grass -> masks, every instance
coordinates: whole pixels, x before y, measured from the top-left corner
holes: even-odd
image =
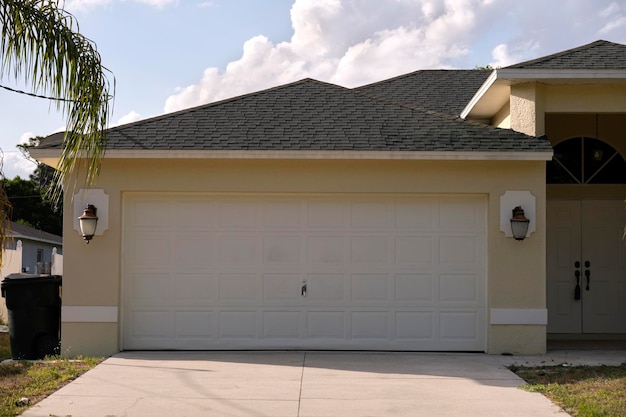
[[[626,416],[626,363],[619,366],[585,366],[575,367],[559,366],[528,368],[519,367],[510,367],[514,372],[528,383],[523,389],[533,392],[541,393],[560,406],[568,413],[576,417],[601,417]]]
[[[45,360],[33,362],[27,361],[14,361],[0,365],[0,417],[13,417],[25,411],[25,409],[40,401],[63,386],[76,378],[102,361],[102,358],[80,358],[72,360],[56,357],[52,357]],[[0,332],[0,361],[11,357],[8,334]],[[28,398],[28,405],[21,402],[22,398]]]

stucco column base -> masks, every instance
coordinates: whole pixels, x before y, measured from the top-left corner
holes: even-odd
[[[491,325],[489,332],[489,344],[487,353],[492,354],[536,355],[546,354],[546,326],[542,325]]]
[[[74,357],[78,355],[84,356],[103,357],[107,357],[119,352],[118,339],[118,323],[86,323],[62,322],[61,347],[61,355],[67,357]]]

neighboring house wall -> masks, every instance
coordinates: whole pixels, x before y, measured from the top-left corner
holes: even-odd
[[[23,257],[22,272],[33,274],[49,274],[53,250],[57,246],[49,243],[26,240],[23,241]]]
[[[23,250],[22,241],[19,240],[15,242],[15,249],[6,249],[3,253],[3,264],[0,273],[0,281],[10,274],[22,272],[22,254]],[[0,302],[0,321],[6,323],[8,322],[8,318],[6,306],[6,301],[3,296]]]
[[[124,194],[132,192],[235,193],[385,193],[468,195],[478,195],[487,197],[487,322],[488,342],[487,351],[493,354],[510,352],[541,353],[545,351],[546,325],[530,324],[489,324],[491,308],[515,312],[545,312],[546,305],[545,254],[545,162],[539,161],[311,160],[174,160],[105,160],[95,188],[103,188],[109,196],[108,230],[87,245],[72,227],[73,207],[70,193],[66,194],[64,218],[64,247],[74,255],[65,260],[63,303],[63,352],[90,355],[109,355],[118,351],[121,345],[120,316],[123,261],[123,222]],[[506,237],[500,230],[500,197],[508,190],[529,190],[536,198],[536,232],[522,243]]]

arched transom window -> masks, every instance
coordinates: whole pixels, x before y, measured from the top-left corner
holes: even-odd
[[[588,137],[567,139],[554,147],[554,155],[553,160],[547,163],[547,184],[626,184],[626,163],[623,157],[610,145],[600,140]]]

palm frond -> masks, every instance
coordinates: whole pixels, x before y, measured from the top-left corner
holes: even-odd
[[[67,182],[71,172],[75,180],[84,178],[85,186],[91,186],[97,178],[106,146],[105,132],[112,103],[111,87],[107,74],[111,73],[102,65],[100,54],[92,41],[80,34],[75,18],[60,7],[57,0],[1,0],[0,5],[0,24],[1,28],[0,51],[0,77],[8,77],[32,86],[34,93],[43,93],[58,98],[55,102],[56,107],[62,111],[67,120],[67,127],[61,156],[57,168],[53,197],[59,198],[62,184]]]

